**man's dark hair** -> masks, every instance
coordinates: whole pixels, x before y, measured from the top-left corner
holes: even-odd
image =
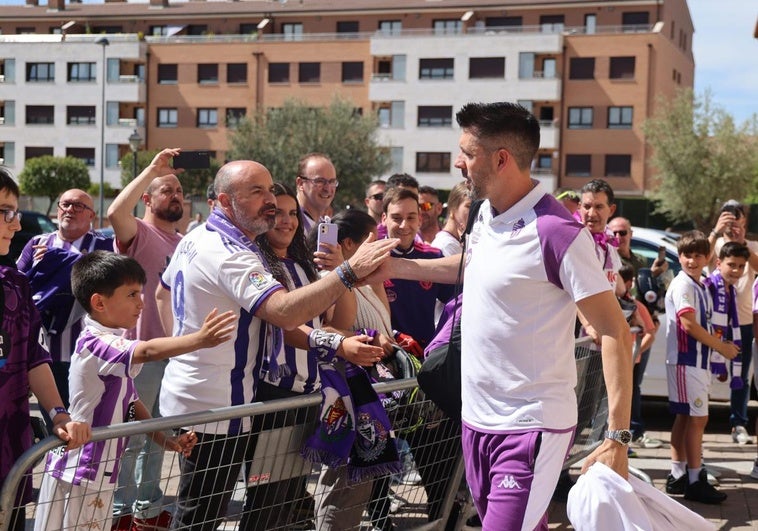
[[[721,207],[720,213],[728,212],[734,215],[736,219],[740,219],[746,217],[745,206],[734,200],[729,200]]]
[[[718,258],[721,260],[731,257],[744,258],[746,261],[750,259],[750,251],[747,246],[741,243],[731,241],[724,243],[719,252]]]
[[[17,198],[20,196],[20,191],[18,185],[15,181],[11,172],[8,168],[4,166],[0,166],[0,190],[6,190]]]
[[[365,195],[368,197],[369,192],[373,186],[378,185],[385,185],[386,187],[387,183],[384,180],[378,179],[374,180],[372,180],[366,187],[365,191]]]
[[[463,106],[456,114],[456,119],[459,126],[475,136],[484,146],[487,150],[492,151],[503,148],[509,151],[514,158],[520,170],[529,169],[538,149],[540,140],[540,133],[539,122],[529,111],[520,105],[508,102],[496,102],[494,103],[469,103]]]
[[[677,251],[679,255],[686,254],[696,253],[708,256],[710,253],[710,244],[707,237],[700,231],[696,230],[685,232],[677,242]]]
[[[142,285],[146,284],[146,273],[140,264],[133,258],[107,251],[94,251],[82,256],[73,266],[71,276],[71,284],[73,293],[77,300],[88,313],[92,310],[90,302],[92,295],[97,293],[107,297],[112,296],[116,289],[125,284],[133,282]]]
[[[206,193],[207,197],[208,200],[212,200],[213,201],[217,200],[217,195],[215,190],[214,183],[212,183],[208,185]]]
[[[342,244],[345,239],[349,238],[355,243],[360,244],[372,229],[374,229],[377,225],[376,221],[367,213],[358,209],[353,208],[340,211],[329,220],[338,226],[338,243]],[[308,235],[308,243],[310,248],[317,249],[317,241],[318,231],[312,229]]]
[[[388,188],[395,188],[399,186],[407,188],[413,188],[417,190],[419,189],[419,184],[417,180],[412,176],[406,173],[397,173],[390,176],[387,181],[386,184]]]
[[[582,194],[587,193],[591,193],[596,194],[601,192],[606,194],[608,201],[608,205],[614,204],[614,193],[612,188],[605,180],[601,179],[593,179],[587,183],[581,188],[580,193]]]
[[[414,191],[407,188],[403,188],[389,187],[385,193],[382,205],[384,214],[386,213],[390,204],[394,204],[406,199],[414,199],[418,204],[418,196]]]
[[[620,267],[618,273],[624,282],[634,281],[635,273],[634,269],[631,265],[625,264]]]
[[[439,199],[439,193],[437,189],[433,187],[426,185],[419,187],[419,195],[424,194],[431,195]]]

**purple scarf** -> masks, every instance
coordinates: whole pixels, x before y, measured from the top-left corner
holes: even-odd
[[[732,340],[735,345],[741,348],[742,345],[736,303],[735,287],[726,285],[720,273],[717,269],[704,282],[711,299],[712,305],[711,324],[714,334],[723,340]],[[742,355],[738,354],[732,361],[731,366],[732,376],[730,382],[730,389],[743,389],[744,383],[741,377],[742,365]],[[727,360],[720,354],[712,349],[710,360],[711,373],[727,377]]]
[[[401,467],[390,422],[370,383],[368,375],[363,368],[346,361],[344,377],[332,364],[321,361],[319,367],[323,399],[317,430],[306,442],[302,452],[303,457],[313,462],[335,467],[347,464],[349,482],[357,482],[375,477],[399,472]]]
[[[230,240],[238,245],[247,249],[256,255],[265,269],[270,272],[269,266],[265,258],[255,243],[251,240],[218,209],[214,209],[209,216],[206,223],[206,229],[219,233],[222,237]],[[272,340],[271,350],[266,353],[267,357],[266,362],[268,372],[274,381],[278,380],[282,377],[291,375],[291,371],[287,365],[279,366],[277,360],[277,356],[283,347],[283,333],[281,329],[266,322],[266,333],[271,334]]]

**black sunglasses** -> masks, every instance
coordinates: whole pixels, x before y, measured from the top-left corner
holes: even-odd
[[[369,199],[379,200],[383,200],[384,196],[384,193],[378,193],[368,196]]]
[[[618,231],[613,231],[613,234],[616,236],[620,236],[624,237],[628,235],[628,231],[626,230],[616,230]]]

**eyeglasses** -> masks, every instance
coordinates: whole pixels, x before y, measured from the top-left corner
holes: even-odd
[[[59,201],[57,205],[59,209],[64,211],[70,208],[76,213],[80,213],[86,210],[90,210],[94,212],[95,211],[83,203],[79,202]]]
[[[339,181],[336,179],[329,180],[320,177],[316,178],[311,178],[303,176],[298,176],[303,180],[312,182],[315,185],[320,188],[328,186],[332,186],[336,188],[339,186]]]
[[[16,217],[20,223],[22,217],[22,213],[18,210],[4,209],[0,209],[0,211],[3,215],[3,218],[6,223],[12,223]]]
[[[428,202],[423,202],[419,203],[419,206],[422,211],[427,212],[431,210],[438,203]]]
[[[377,194],[369,195],[368,198],[371,199],[379,201],[380,201],[384,199],[384,193],[375,193]]]
[[[628,231],[626,230],[616,230],[618,231],[613,231],[614,236],[620,236],[624,237],[628,235]]]

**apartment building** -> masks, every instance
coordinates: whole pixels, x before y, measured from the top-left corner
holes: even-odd
[[[531,173],[549,186],[580,186],[590,178],[606,177],[621,195],[642,196],[653,178],[640,125],[655,112],[657,97],[673,95],[678,87],[693,87],[692,24],[685,0],[581,0],[551,1],[397,0],[217,1],[81,4],[50,0],[46,6],[27,0],[27,6],[0,6],[0,122],[0,156],[18,172],[26,159],[41,153],[72,154],[88,161],[95,181],[103,168],[106,180],[118,186],[118,158],[129,150],[128,137],[136,128],[147,150],[176,145],[189,149],[209,149],[223,160],[228,146],[228,136],[239,119],[257,109],[275,108],[288,98],[298,98],[316,106],[328,103],[336,94],[351,100],[357,111],[378,116],[380,138],[391,152],[394,170],[412,173],[423,183],[447,190],[461,178],[454,166],[459,133],[453,115],[467,101],[515,100],[533,110],[543,129],[540,148]]]

